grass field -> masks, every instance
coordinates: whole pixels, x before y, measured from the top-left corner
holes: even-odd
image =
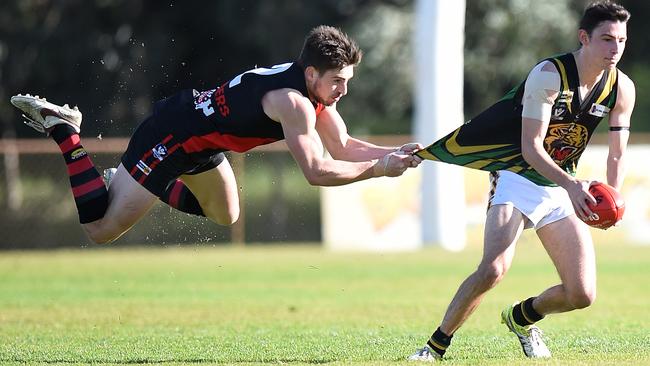
[[[390,254],[330,253],[314,246],[218,248],[203,244],[199,246],[135,249],[112,249],[39,252],[0,252],[0,364],[227,364],[335,364],[380,365],[413,364],[403,361],[431,335],[455,289],[476,264],[482,251],[475,245],[460,253],[450,253],[434,248],[415,253]],[[528,236],[519,246],[514,265],[505,280],[487,296],[481,307],[457,334],[444,365],[557,365],[650,365],[650,294],[646,288],[650,273],[650,248],[607,243],[597,245],[599,260],[599,297],[593,306],[581,311],[549,317],[540,323],[554,357],[551,361],[531,361],[524,357],[514,336],[499,322],[499,311],[508,303],[531,296],[557,281],[557,276],[539,244]]]

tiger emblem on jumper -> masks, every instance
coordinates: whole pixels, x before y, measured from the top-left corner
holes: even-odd
[[[562,167],[566,165],[569,161],[574,161],[573,165],[575,166],[575,162],[581,154],[584,150],[588,141],[588,131],[586,127],[575,123],[570,123],[566,124],[558,124],[550,126],[546,137],[544,140],[544,147],[555,163]]]

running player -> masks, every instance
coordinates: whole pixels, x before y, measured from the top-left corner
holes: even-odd
[[[106,243],[115,240],[141,219],[158,199],[181,211],[207,217],[218,224],[231,225],[239,217],[239,202],[237,186],[233,172],[223,153],[227,151],[244,152],[257,146],[284,139],[291,153],[310,184],[321,186],[340,185],[380,176],[400,176],[407,168],[417,166],[422,160],[411,153],[422,146],[412,143],[398,148],[378,146],[349,136],[344,122],[336,108],[337,102],[345,95],[355,67],[361,60],[362,53],[355,42],[337,28],[320,26],[310,30],[299,57],[295,62],[246,71],[218,87],[207,91],[184,90],[155,104],[152,115],[142,122],[131,137],[128,147],[107,187],[81,144],[79,135],[82,116],[78,109],[55,105],[38,96],[18,95],[11,98],[12,104],[23,111],[28,125],[51,136],[59,146],[65,160],[80,221],[91,240],[97,243]],[[324,155],[325,147],[332,158]]]
[[[526,357],[543,358],[552,356],[534,323],[550,314],[570,311],[590,306],[596,297],[596,270],[594,250],[590,231],[584,223],[592,214],[587,204],[596,202],[588,191],[591,181],[574,178],[578,160],[598,123],[609,115],[609,155],[607,161],[607,183],[620,190],[624,176],[624,159],[635,96],[634,83],[616,67],[624,51],[627,38],[626,24],[631,14],[621,6],[607,1],[591,3],[586,9],[580,23],[578,35],[581,46],[577,51],[545,59],[534,67],[525,81],[505,97],[475,118],[425,149],[416,153],[419,157],[490,171],[493,184],[486,220],[483,257],[477,269],[460,285],[440,324],[424,347],[411,356],[411,360],[431,361],[442,358],[455,333],[478,306],[486,293],[502,279],[512,263],[516,243],[524,228],[534,228],[558,272],[562,282],[534,296],[505,308],[501,314],[501,320],[518,338]]]

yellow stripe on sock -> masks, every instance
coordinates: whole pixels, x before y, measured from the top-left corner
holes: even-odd
[[[430,338],[430,342],[436,347],[441,350],[446,350],[448,346],[444,346],[437,342],[432,338]]]
[[[532,324],[536,323],[532,320],[530,318],[526,313],[524,306],[524,304],[523,300],[520,304],[520,306],[522,314],[526,320],[527,321],[531,324]]]

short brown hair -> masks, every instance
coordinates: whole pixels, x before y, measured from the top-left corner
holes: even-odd
[[[320,72],[335,69],[340,69],[350,65],[357,66],[361,60],[362,53],[355,41],[339,29],[334,27],[322,25],[312,29],[307,35],[300,55],[297,62],[305,68],[311,65]]]
[[[590,35],[592,34],[593,30],[605,21],[612,21],[627,22],[630,17],[630,13],[622,5],[609,1],[597,1],[588,5],[579,24],[579,29],[583,29]]]

